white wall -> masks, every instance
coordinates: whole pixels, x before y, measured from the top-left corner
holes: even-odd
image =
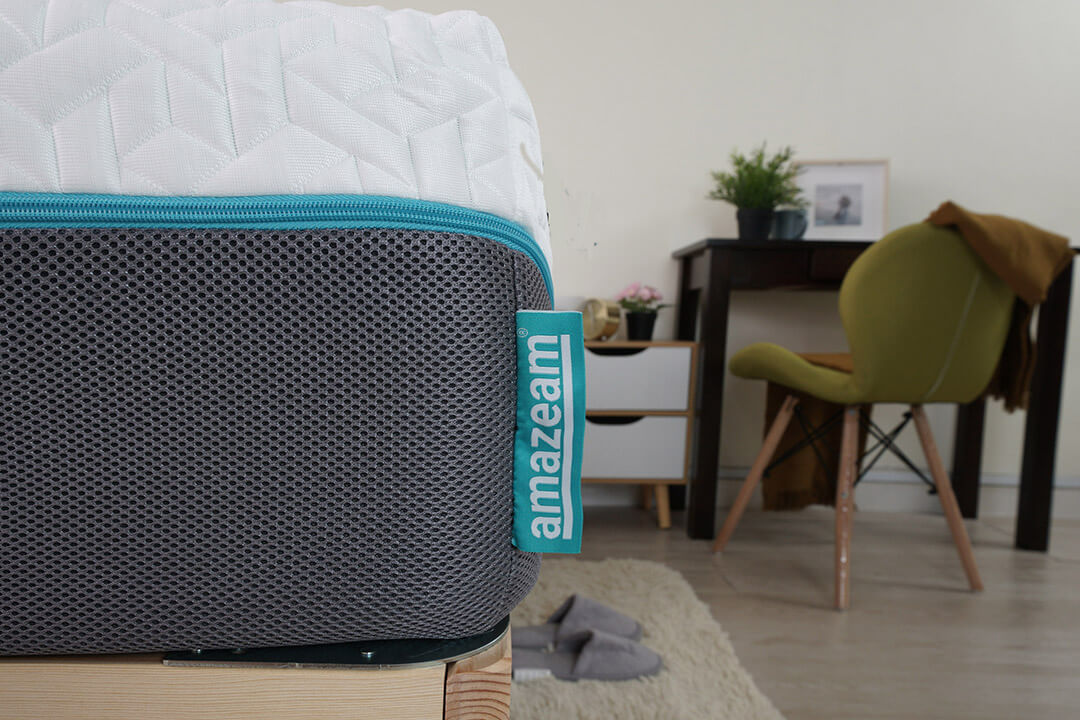
[[[731,236],[735,231],[733,208],[704,199],[710,185],[709,169],[725,167],[728,152],[767,140],[774,146],[793,144],[802,158],[890,158],[890,227],[919,221],[946,198],[976,209],[1017,216],[1080,240],[1080,1],[1071,0],[669,0],[663,3],[638,0],[419,0],[387,4],[438,12],[467,5],[493,18],[502,31],[515,69],[532,95],[541,126],[559,295],[611,295],[632,279],[648,281],[673,294],[677,282],[670,250],[707,236]],[[831,293],[739,293],[733,302],[730,347],[768,338],[799,350],[836,350],[844,344]],[[760,439],[764,386],[728,377],[722,460],[728,466],[748,466]],[[1080,412],[1080,300],[1074,303],[1058,476],[1077,482],[1080,470]],[[1007,481],[1018,472],[1023,414],[1008,416],[995,407],[989,413],[984,470]],[[951,409],[940,408],[933,415],[943,452],[951,453]],[[671,336],[673,310],[663,315],[658,336]]]

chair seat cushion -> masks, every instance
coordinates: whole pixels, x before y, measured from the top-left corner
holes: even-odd
[[[852,374],[814,363],[791,351],[775,344],[762,342],[753,344],[739,351],[731,358],[729,366],[733,374],[741,378],[765,380],[807,393],[838,404],[853,404],[869,401],[858,392]]]
[[[853,359],[851,353],[807,353],[798,353],[800,357],[815,365],[824,367],[846,373],[854,373],[854,368]]]

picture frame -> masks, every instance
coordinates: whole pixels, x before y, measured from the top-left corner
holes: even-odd
[[[888,186],[889,164],[887,159],[869,159],[865,160],[830,160],[798,161],[794,164],[801,170],[796,180],[807,203],[807,230],[804,237],[809,240],[876,241],[886,233],[888,220]]]

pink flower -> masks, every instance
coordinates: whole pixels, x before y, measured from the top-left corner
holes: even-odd
[[[653,287],[646,288],[651,291],[651,295],[652,299],[659,302],[663,300],[663,296],[660,291]]]
[[[648,302],[654,298],[654,289],[648,286],[644,286],[638,291],[637,296],[638,299],[644,302]]]
[[[633,282],[617,294],[615,298],[618,301],[633,297],[638,293],[641,288],[641,282]]]

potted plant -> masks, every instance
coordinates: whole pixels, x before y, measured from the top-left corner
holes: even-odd
[[[775,208],[782,205],[798,208],[806,207],[807,203],[801,196],[796,180],[800,170],[792,161],[794,150],[789,146],[770,156],[766,152],[766,147],[764,143],[746,156],[734,149],[730,156],[732,172],[711,172],[717,187],[709,194],[710,198],[727,202],[736,206],[740,239],[765,240],[769,235]]]
[[[661,303],[663,296],[656,288],[643,285],[639,282],[634,282],[629,285],[618,294],[615,299],[626,312],[627,324],[627,337],[631,340],[651,340],[658,310],[669,306]]]

